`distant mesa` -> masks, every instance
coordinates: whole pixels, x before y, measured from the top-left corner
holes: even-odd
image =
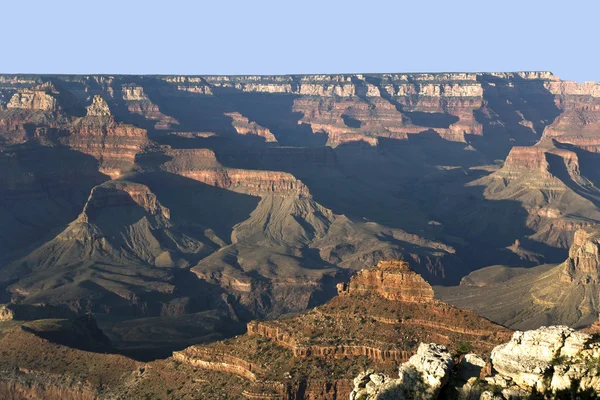
[[[54,112],[58,110],[58,102],[57,97],[59,93],[55,86],[49,82],[45,83],[30,89],[22,89],[13,95],[7,105],[7,109],[18,109],[35,110],[49,112]]]

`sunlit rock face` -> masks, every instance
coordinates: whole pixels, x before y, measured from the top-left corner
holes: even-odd
[[[375,294],[387,299],[392,300],[422,302],[427,302],[433,300],[434,293],[432,288],[421,276],[410,269],[408,263],[404,261],[381,261],[375,267],[359,271],[356,275],[352,277],[349,283],[338,285],[338,294],[350,296],[360,294]]]
[[[354,389],[350,396],[351,400],[363,399],[367,400],[384,399],[436,399],[440,390],[448,381],[451,369],[454,364],[453,358],[445,347],[433,343],[429,344],[421,343],[416,353],[405,363],[400,366],[398,373],[399,378],[391,378],[379,373],[368,371],[359,375],[354,381]]]
[[[569,251],[569,257],[565,263],[565,273],[570,281],[585,284],[596,284],[600,283],[600,234],[598,230],[588,228],[579,230],[575,232],[573,243]]]
[[[600,389],[600,378],[598,374],[598,361],[600,357],[600,344],[589,334],[578,332],[563,326],[550,326],[531,331],[521,332],[515,332],[510,342],[496,347],[492,352],[491,359],[492,365],[497,374],[487,379],[493,383],[499,383],[504,387],[516,386],[527,391],[536,390],[543,392],[548,390],[552,393],[571,388],[573,383],[582,391],[591,389],[596,392]]]

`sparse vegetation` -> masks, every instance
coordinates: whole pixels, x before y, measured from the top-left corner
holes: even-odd
[[[473,344],[469,341],[459,341],[456,346],[456,353],[459,355],[470,353],[473,349]]]

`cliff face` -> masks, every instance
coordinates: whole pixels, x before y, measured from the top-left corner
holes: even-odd
[[[514,201],[519,203],[527,213],[525,224],[530,231],[528,238],[557,247],[567,248],[572,242],[574,231],[594,224],[598,217],[595,207],[598,190],[595,184],[595,177],[582,170],[582,162],[586,168],[589,164],[585,155],[581,156],[573,149],[566,149],[558,142],[545,138],[534,146],[527,147],[517,146],[512,148],[502,168],[483,178],[473,181],[468,185],[484,187],[484,198],[499,201]],[[484,221],[487,217],[482,213],[480,216]]]
[[[383,261],[378,263],[376,267],[370,269],[362,270],[352,277],[348,284],[338,284],[338,295],[348,295],[373,293],[389,300],[424,302],[432,300],[434,295],[433,289],[421,276],[410,270],[407,262],[399,261]]]
[[[132,167],[136,156],[144,148],[148,141],[146,131],[137,127],[116,122],[106,101],[100,96],[96,95],[93,100],[92,104],[87,107],[87,115],[73,122],[69,135],[65,141],[71,148],[92,156],[100,161],[100,171],[113,178],[117,178]]]
[[[561,143],[571,145],[586,151],[597,153],[599,148],[597,135],[600,124],[600,85],[593,82],[587,82],[583,84],[578,84],[571,82],[554,82],[548,85],[549,91],[555,95],[557,105],[562,111],[555,121],[544,130],[543,137],[552,138]]]
[[[34,111],[55,112],[58,110],[58,103],[57,98],[58,92],[54,86],[50,84],[44,84],[37,87],[23,90],[14,94],[6,106],[9,109],[21,109]]]
[[[600,255],[599,251],[600,245],[600,236],[598,231],[590,228],[576,231],[574,237],[573,244],[569,250],[569,257],[565,263],[566,272],[570,281],[582,284],[596,284],[600,283]]]

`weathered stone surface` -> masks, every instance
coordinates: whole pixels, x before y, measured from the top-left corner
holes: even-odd
[[[466,354],[460,359],[459,372],[458,376],[462,379],[466,381],[472,378],[479,378],[481,375],[486,365],[486,361],[482,358],[475,354],[471,353]]]
[[[109,107],[105,100],[99,95],[94,95],[93,101],[91,105],[87,107],[87,116],[94,117],[107,117],[111,115]]]
[[[360,374],[354,381],[355,387],[350,396],[350,400],[363,399],[367,400],[404,399],[436,399],[441,388],[448,382],[451,368],[454,364],[452,357],[445,347],[433,343],[429,344],[421,343],[416,354],[399,367],[399,378],[391,378],[381,374],[368,371]]]
[[[589,228],[587,229],[581,229],[575,232],[573,243],[569,251],[569,257],[565,263],[565,268],[566,278],[572,282],[591,284],[596,284],[600,283],[600,230]]]
[[[5,321],[12,320],[14,317],[14,311],[10,308],[5,305],[0,305],[0,321]]]
[[[356,275],[352,277],[348,284],[338,284],[338,294],[343,295],[366,294],[376,294],[390,300],[425,302],[433,300],[434,293],[432,288],[421,276],[410,269],[407,262],[403,261],[381,261],[375,267],[359,271]]]
[[[591,335],[575,331],[564,326],[550,326],[531,331],[521,332],[515,332],[510,342],[496,347],[492,352],[491,359],[493,367],[498,374],[486,379],[490,383],[499,385],[508,389],[514,386],[529,391],[535,389],[542,392],[549,391],[554,393],[561,390],[570,389],[573,382],[583,391],[591,389],[595,391],[600,390],[600,377],[599,373],[600,353],[600,346]]]
[[[14,94],[6,106],[9,109],[23,109],[35,111],[36,110],[50,112],[55,112],[58,108],[57,96],[58,92],[52,83],[46,83],[39,86],[28,89],[21,90]]]
[[[277,142],[277,140],[270,130],[261,126],[254,121],[250,121],[244,116],[238,112],[234,112],[230,113],[225,113],[225,115],[232,118],[232,124],[237,133],[241,135],[255,135],[264,138],[266,142]]]

